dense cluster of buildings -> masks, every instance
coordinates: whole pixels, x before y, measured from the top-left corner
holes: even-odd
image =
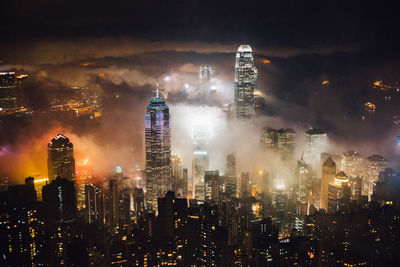
[[[46,111],[50,113],[56,113],[56,115],[60,115],[60,113],[70,115],[73,117],[88,117],[91,119],[102,116],[102,105],[99,97],[95,90],[87,87],[77,87],[73,87],[54,90],[47,95],[48,99],[48,107]],[[24,82],[28,79],[28,75],[24,74],[16,75],[16,72],[0,72],[0,117],[30,117],[35,110],[26,95],[25,91],[30,89],[24,89]],[[44,110],[36,110],[40,112]]]
[[[158,91],[147,106],[145,118],[145,170],[137,170],[135,177],[129,176],[119,167],[109,176],[96,180],[83,171],[77,174],[72,142],[62,134],[55,136],[48,145],[48,178],[27,177],[22,185],[2,185],[0,195],[0,264],[6,266],[185,266],[331,266],[335,265],[354,266],[394,266],[400,264],[395,252],[400,246],[400,174],[389,168],[388,163],[381,155],[365,157],[352,150],[339,155],[326,153],[328,137],[323,129],[309,129],[304,136],[306,148],[300,160],[295,161],[296,131],[288,128],[279,129],[265,128],[261,130],[260,147],[275,155],[292,169],[292,179],[285,179],[267,168],[238,172],[238,158],[236,153],[226,154],[226,168],[221,170],[210,169],[210,153],[207,131],[197,129],[193,134],[192,172],[183,166],[184,159],[171,151],[170,110]],[[241,45],[236,56],[235,75],[235,115],[237,119],[250,119],[254,114],[254,90],[257,83],[257,72],[250,46]],[[211,73],[210,67],[201,67],[200,78],[206,83]],[[316,169],[309,163],[315,159],[319,162]]]
[[[15,72],[0,72],[0,115],[4,116],[5,115],[10,115],[23,116],[31,113],[31,109],[27,107],[27,103],[23,96],[23,95],[19,89],[21,83],[26,79],[27,75],[16,75]]]

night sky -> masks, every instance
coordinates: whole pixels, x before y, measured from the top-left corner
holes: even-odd
[[[304,47],[314,45],[350,45],[365,49],[396,47],[395,39],[397,24],[396,9],[389,4],[376,1],[348,1],[344,4],[334,1],[184,1],[55,1],[43,0],[41,1],[12,1],[2,5],[1,23],[6,26],[2,30],[4,39],[15,38],[24,39],[28,38],[101,36],[108,35],[159,40],[200,41],[215,42],[249,42],[258,46],[277,46]]]

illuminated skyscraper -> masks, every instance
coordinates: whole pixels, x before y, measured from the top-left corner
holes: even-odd
[[[110,227],[113,228],[117,226],[119,217],[119,191],[118,180],[114,179],[110,179],[109,181],[109,185],[107,199],[106,201],[107,205],[107,222]]]
[[[34,186],[37,193],[37,199],[38,201],[42,201],[42,191],[43,187],[49,183],[49,179],[47,178],[41,178],[37,179],[35,178],[34,182]]]
[[[362,155],[354,151],[347,151],[349,152],[344,152],[342,155],[342,170],[350,177],[361,176],[363,171],[363,163],[364,159]]]
[[[262,129],[260,140],[261,143],[264,148],[276,151],[280,154],[280,158],[283,160],[288,160],[293,158],[295,149],[295,141],[296,133],[293,129],[289,128],[283,128],[278,130],[266,127]]]
[[[241,174],[241,179],[240,177],[241,184],[240,191],[241,197],[243,197],[250,193],[250,173],[248,172],[244,172],[242,173]]]
[[[225,182],[225,192],[228,197],[228,198],[232,199],[232,198],[236,197],[237,191],[237,177],[235,176],[227,176]]]
[[[236,176],[236,159],[235,154],[229,154],[226,159],[227,163],[226,170],[226,176]]]
[[[209,167],[209,161],[208,152],[203,150],[196,150],[194,152],[192,164],[192,178],[194,194],[193,194],[196,198],[203,199],[204,197],[204,192],[200,192],[201,189],[199,188],[203,188],[204,184],[204,177],[205,171],[207,171]],[[199,189],[197,193],[196,190],[196,185],[198,185],[197,189]]]
[[[71,181],[75,184],[76,175],[75,170],[75,161],[73,153],[73,145],[68,138],[61,134],[59,134],[54,138],[52,139],[48,145],[48,175],[50,180],[54,179],[58,176],[65,178]]]
[[[225,191],[228,197],[229,198],[233,198],[236,196],[237,190],[237,186],[236,165],[236,159],[235,154],[229,154],[226,159],[226,164],[227,162],[226,168],[225,183],[224,181],[225,187]]]
[[[211,78],[211,67],[209,66],[201,66],[200,69],[200,73],[199,75],[201,80],[204,81],[209,81]]]
[[[138,219],[143,215],[145,210],[144,199],[143,189],[139,188],[134,188],[133,193],[133,197],[134,209],[136,217],[136,222],[138,222]]]
[[[170,131],[169,122],[170,116],[168,107],[165,103],[164,99],[160,97],[157,89],[157,93],[155,97],[153,97],[150,103],[147,107],[147,112],[145,116],[145,140],[146,162],[146,176],[147,204],[156,211],[157,209],[157,201],[158,197],[163,197],[168,190],[171,174],[170,166],[171,162],[171,152]]]
[[[17,99],[15,94],[16,88],[16,80],[15,73],[13,72],[0,72],[0,114],[7,114],[12,113],[17,110],[17,102],[16,104]]]
[[[241,119],[251,119],[254,115],[254,91],[256,86],[257,80],[257,70],[254,65],[254,60],[251,47],[248,45],[241,45],[238,49],[236,54],[235,69],[234,98],[235,106],[235,112],[236,118]]]
[[[334,179],[334,182],[329,183],[328,188],[328,206],[327,213],[334,213],[337,211],[348,211],[349,207],[351,195],[351,189],[349,185],[349,180],[346,174],[342,171],[337,173]]]
[[[204,199],[204,174],[209,168],[209,159],[208,146],[208,142],[210,138],[210,133],[208,128],[202,127],[195,127],[193,130],[193,139],[195,147],[194,148],[192,163],[192,188],[193,196],[197,199]]]
[[[317,162],[318,159],[321,152],[323,152],[326,147],[328,140],[327,134],[324,130],[320,129],[311,129],[307,130],[305,135],[306,143],[305,158],[307,162],[312,161]]]
[[[320,204],[320,209],[324,209],[327,210],[328,208],[328,188],[330,183],[334,183],[334,181],[336,173],[336,165],[334,161],[333,161],[331,157],[327,157],[329,158],[323,163],[322,170],[321,184],[320,199],[321,197]]]
[[[97,186],[94,185],[90,185],[86,184],[85,186],[84,184],[85,190],[85,218],[88,223],[92,223],[96,221],[102,222],[104,217],[103,196],[103,190]]]
[[[188,190],[188,169],[184,168],[183,170],[182,181],[182,197],[187,198]]]
[[[366,158],[366,177],[367,181],[363,182],[365,186],[363,191],[368,194],[369,200],[373,190],[373,189],[375,185],[378,180],[380,172],[383,172],[388,165],[388,161],[386,159],[379,155],[372,155]]]
[[[266,149],[276,150],[277,148],[277,140],[278,130],[272,128],[266,127],[261,130],[260,142],[262,146]]]
[[[293,158],[295,149],[295,139],[296,133],[293,129],[289,128],[285,128],[287,129],[281,129],[278,131],[277,144],[278,151],[280,155],[282,160],[289,160]]]
[[[205,199],[206,201],[210,201],[214,203],[218,203],[219,185],[219,171],[206,171],[204,177],[204,191]]]
[[[178,195],[182,194],[181,190],[183,181],[182,159],[181,158],[178,154],[172,154],[171,157],[171,184],[169,190],[170,190],[174,192]]]
[[[337,171],[342,170],[341,166],[342,164],[342,157],[341,155],[329,153],[324,152],[320,154],[320,162],[319,162],[321,166],[323,165],[326,160],[330,157],[333,160],[337,167]]]

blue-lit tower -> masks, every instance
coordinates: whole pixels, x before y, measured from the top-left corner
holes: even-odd
[[[169,189],[170,179],[171,173],[170,169],[171,159],[171,151],[170,132],[169,121],[170,117],[169,113],[169,109],[164,100],[159,94],[158,85],[156,96],[152,98],[150,103],[147,107],[147,111],[145,117],[145,139],[146,161],[146,195],[147,205],[154,210],[157,211],[157,199],[164,196]]]

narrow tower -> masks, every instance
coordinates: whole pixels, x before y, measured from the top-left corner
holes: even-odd
[[[323,209],[328,210],[328,186],[330,183],[334,183],[334,181],[336,173],[336,165],[335,163],[330,156],[329,156],[327,160],[323,163],[322,168],[321,186],[320,195],[320,209]]]
[[[248,45],[241,45],[238,49],[236,54],[235,69],[235,77],[234,92],[235,114],[236,118],[241,119],[251,119],[254,115],[254,91],[256,86],[257,78],[257,70],[254,65],[254,60],[251,47]]]
[[[152,98],[150,103],[147,107],[147,111],[145,117],[145,140],[146,162],[146,188],[147,192],[146,197],[148,206],[156,211],[157,209],[157,198],[165,196],[164,195],[168,190],[170,182],[171,147],[170,138],[170,132],[169,121],[170,117],[169,113],[169,109],[164,100],[159,94],[158,85],[157,88],[156,96]]]

